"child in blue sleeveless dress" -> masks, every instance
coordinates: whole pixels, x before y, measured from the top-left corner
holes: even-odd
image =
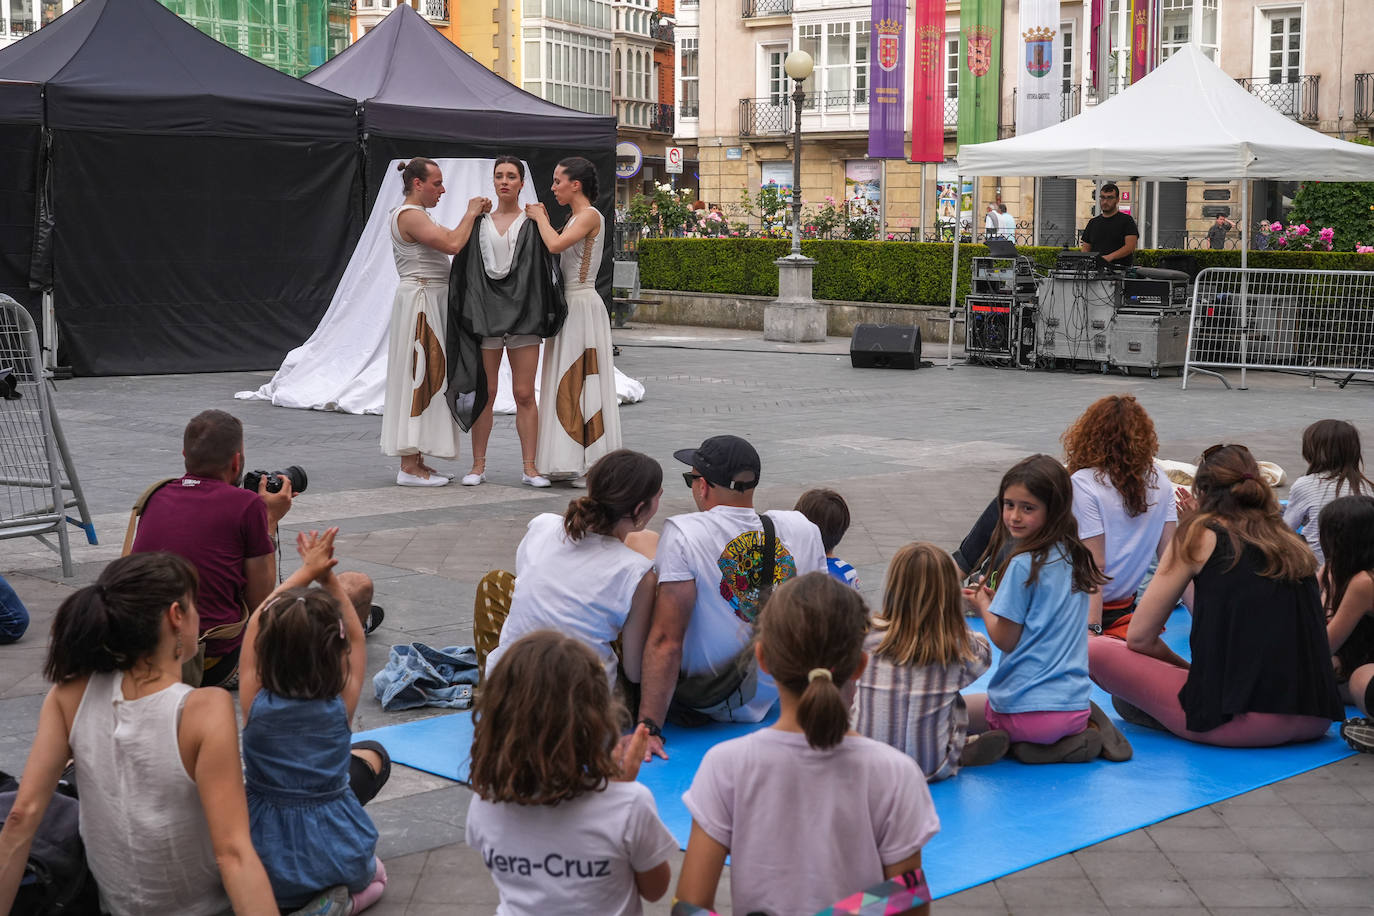
[[[351,744],[350,724],[365,673],[366,649],[362,624],[333,573],[333,543],[337,528],[299,535],[297,547],[304,565],[268,598],[251,619],[243,645],[240,698],[244,719],[243,742],[248,803],[253,843],[263,859],[279,907],[317,916],[347,916],[367,908],[382,895],[387,872],[375,855],[378,832],[361,805],[374,796],[390,772],[384,748],[370,741],[362,752]],[[306,587],[315,581],[323,588]]]

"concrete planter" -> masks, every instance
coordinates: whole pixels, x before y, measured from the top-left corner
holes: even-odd
[[[644,289],[642,296],[659,301],[656,305],[640,305],[634,315],[637,320],[654,323],[726,328],[763,332],[765,327],[764,316],[766,307],[777,301],[772,297],[731,295]],[[908,305],[817,300],[826,310],[826,333],[831,336],[850,337],[856,325],[865,323],[915,325],[920,327],[923,343],[943,343],[947,341],[948,311],[946,305]],[[956,326],[956,335],[962,333]]]

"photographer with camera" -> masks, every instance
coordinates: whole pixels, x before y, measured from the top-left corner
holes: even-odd
[[[187,424],[182,442],[186,474],[151,486],[135,504],[124,552],[169,551],[193,563],[199,576],[198,614],[204,665],[187,668],[185,675],[203,686],[236,687],[239,653],[248,617],[277,585],[276,540],[278,523],[290,510],[294,496],[306,488],[306,473],[295,465],[283,471],[245,471],[243,427],[238,418],[219,410],[206,410]],[[342,573],[339,578],[362,616],[366,617],[372,598],[372,580],[361,573]]]

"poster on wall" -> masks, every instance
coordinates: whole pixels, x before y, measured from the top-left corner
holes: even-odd
[[[865,216],[876,218],[880,215],[882,196],[882,167],[880,161],[870,160],[847,160],[845,164],[845,195],[847,212],[850,217]]]
[[[790,198],[793,176],[793,164],[789,161],[770,162],[766,161],[761,163],[762,170],[760,189],[766,188],[770,185],[775,186],[785,199],[790,202]]]

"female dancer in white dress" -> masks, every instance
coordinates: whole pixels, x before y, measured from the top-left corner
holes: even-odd
[[[503,336],[482,338],[482,359],[487,380],[487,406],[471,427],[473,462],[471,471],[461,481],[464,486],[477,486],[485,480],[486,454],[493,422],[493,406],[497,397],[502,350],[508,354],[512,376],[512,392],[516,405],[516,426],[523,458],[522,482],[533,487],[547,487],[551,483],[536,470],[536,446],[539,424],[535,393],[535,382],[541,338],[534,335],[508,334]],[[481,224],[478,237],[481,253],[488,275],[494,278],[505,277],[511,269],[516,240],[527,218],[519,204],[519,196],[524,184],[524,164],[515,156],[498,156],[495,161],[493,183],[497,199],[496,207]]]
[[[560,233],[552,228],[543,204],[526,205],[526,214],[535,222],[549,251],[559,255],[568,314],[560,333],[546,343],[541,377],[541,410],[536,463],[543,476],[569,478],[580,486],[586,471],[599,457],[620,448],[622,439],[612,359],[612,345],[608,312],[595,287],[604,245],[605,228],[603,216],[591,203],[597,198],[597,178],[593,165],[585,158],[575,157],[561,161],[555,170],[552,191],[559,204],[571,206],[572,214]]]
[[[425,464],[424,454],[449,459],[458,457],[459,432],[443,396],[448,377],[445,351],[449,266],[448,258],[466,245],[476,216],[491,208],[490,200],[479,197],[471,199],[460,224],[450,231],[437,224],[428,212],[445,192],[441,170],[431,159],[417,158],[399,167],[405,187],[405,201],[388,216],[396,268],[401,278],[393,301],[381,443],[383,454],[402,457],[396,483],[402,486],[444,486],[452,479]]]

